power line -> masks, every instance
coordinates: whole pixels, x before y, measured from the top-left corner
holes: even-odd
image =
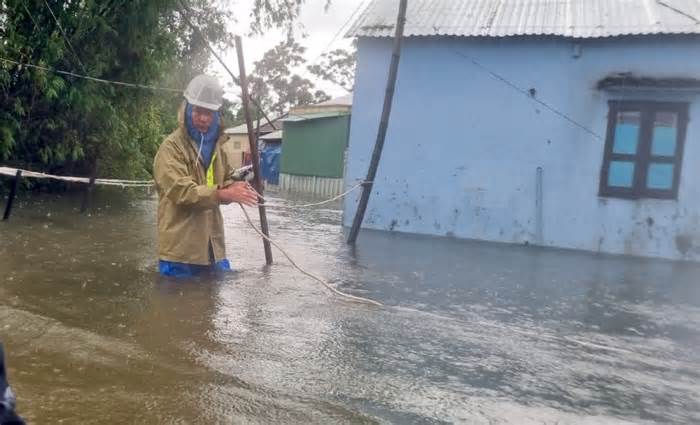
[[[363,7],[366,2],[365,0],[362,0],[356,9],[352,13],[339,29],[328,44],[324,48],[309,64],[314,64],[330,47],[334,43],[338,37],[344,30],[350,22],[354,19],[357,14]]]
[[[73,46],[64,30],[47,1],[48,0],[44,0],[44,4],[45,4],[54,20],[69,48],[75,57],[81,68],[83,72],[87,72],[85,67],[79,56],[73,47]]]
[[[188,25],[202,40],[207,48],[215,57],[228,73],[237,86],[241,86],[240,80],[235,75],[228,67],[218,53],[214,50],[206,36],[202,32],[199,27],[192,22],[189,15],[189,9],[187,5],[183,0],[179,0],[180,10],[180,15]],[[259,113],[263,115],[263,117],[266,121],[274,130],[278,129],[277,127],[269,118],[258,101],[249,95],[248,98],[252,104],[256,107]]]
[[[112,80],[108,80],[75,73],[27,63],[23,63],[16,61],[0,57],[0,61],[14,64],[20,67],[24,67],[38,69],[54,73],[83,79],[95,82],[106,84],[116,85],[133,88],[154,90],[159,91],[164,91],[176,93],[182,93],[182,90],[148,85],[138,84]]]
[[[520,87],[516,84],[482,64],[470,56],[450,46],[450,50],[456,55],[461,57],[492,76],[493,77],[518,92],[552,112],[601,141],[604,140],[599,134],[553,106],[531,95],[529,91]]]
[[[40,29],[39,25],[38,25],[33,16],[27,7],[26,3],[23,1],[22,0],[22,5],[29,17],[33,23],[37,31],[41,30]]]
[[[528,90],[524,89],[513,82],[484,65],[469,55],[451,46],[449,48],[452,53],[466,60],[483,71],[487,73],[507,86],[525,96],[530,100],[535,102],[577,127],[581,129],[595,138],[600,141],[604,141],[604,138],[597,133],[575,119],[551,105],[531,95],[531,94]],[[410,23],[409,18],[406,22]]]
[[[338,30],[335,34],[331,40],[320,52],[315,58],[310,61],[305,62],[305,65],[308,67],[317,63],[318,60],[327,52],[331,45],[335,42],[338,37],[346,28],[350,22],[354,19],[358,12],[362,9],[366,2],[365,0],[362,0],[357,7],[343,24]],[[338,82],[329,79],[325,80],[339,87],[348,92],[353,92]]]
[[[657,0],[656,3],[669,9],[689,19],[693,20],[696,24],[700,23],[700,20],[694,16],[684,11],[665,2],[661,0]]]

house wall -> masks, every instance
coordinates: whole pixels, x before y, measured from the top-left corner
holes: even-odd
[[[288,175],[309,176],[332,178],[342,178],[344,174],[344,158],[348,141],[349,121],[349,115],[344,116],[324,118],[293,122],[285,122],[285,126],[281,165],[281,172]]]
[[[229,134],[229,140],[233,148],[232,150],[234,153],[234,167],[239,168],[242,166],[242,162],[244,153],[250,152],[249,140],[247,134]]]
[[[614,95],[596,89],[596,82],[611,73],[626,72],[659,77],[700,77],[700,44],[695,37],[649,37],[575,41],[563,39],[529,38],[491,39],[440,38],[407,38],[403,47],[394,103],[384,151],[363,227],[369,228],[513,243],[537,243],[541,245],[620,254],[700,260],[700,152],[700,106],[697,95],[679,93]],[[609,99],[682,100],[691,102],[678,200],[628,200],[598,197]],[[349,188],[366,175],[378,127],[391,52],[391,39],[359,39],[358,63],[345,185]],[[355,213],[359,192],[345,199],[344,222],[349,227]],[[539,221],[536,198],[538,167],[542,170],[542,207]],[[535,89],[535,98],[559,111],[555,112],[509,85],[525,90]],[[561,116],[561,112],[602,137],[602,141]],[[575,55],[574,44],[580,44],[580,56]]]

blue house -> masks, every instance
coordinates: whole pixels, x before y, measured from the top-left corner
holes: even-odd
[[[673,259],[700,260],[700,0],[410,0],[394,102],[384,151],[364,224],[366,228],[484,240]],[[373,0],[349,32],[358,38],[358,61],[345,184],[348,188],[366,175],[379,124],[399,1]],[[359,196],[356,192],[344,202],[344,225],[351,225]]]

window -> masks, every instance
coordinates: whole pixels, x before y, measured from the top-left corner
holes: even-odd
[[[688,103],[641,102],[611,101],[610,106],[605,152],[600,183],[600,195],[632,199],[647,198],[676,199],[679,185],[686,128],[688,119]]]

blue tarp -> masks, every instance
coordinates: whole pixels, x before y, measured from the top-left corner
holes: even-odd
[[[262,143],[260,151],[261,173],[264,180],[269,183],[275,185],[279,184],[280,163],[281,157],[281,152],[282,148],[280,143]]]

